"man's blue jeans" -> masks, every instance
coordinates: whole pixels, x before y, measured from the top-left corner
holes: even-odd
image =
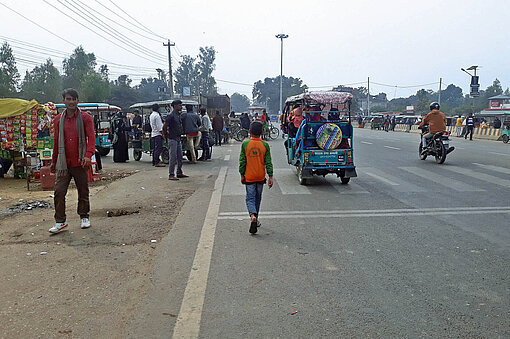
[[[177,175],[179,175],[183,174],[182,169],[182,145],[180,140],[168,139],[169,161],[169,176],[172,177],[174,176],[175,167],[177,164]]]
[[[252,184],[246,184],[246,203],[248,211],[250,215],[254,214],[258,219],[258,214],[260,209],[260,205],[262,197],[263,185],[262,183],[254,183]]]

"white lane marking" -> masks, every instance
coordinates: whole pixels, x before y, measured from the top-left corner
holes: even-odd
[[[227,175],[225,182],[229,184],[224,185],[222,196],[243,196],[246,194],[246,190],[245,186],[241,183],[240,179],[240,175],[237,168],[230,167],[228,170]]]
[[[372,145],[374,143],[363,141],[360,142],[364,144]]]
[[[486,191],[483,189],[479,189],[472,185],[466,184],[460,181],[446,177],[440,175],[434,172],[425,170],[417,167],[400,167],[398,168],[409,172],[413,174],[424,178],[431,181],[442,185],[457,191],[463,192],[478,191]]]
[[[488,152],[492,154],[507,156],[510,156],[510,154],[507,154],[495,152]]]
[[[397,186],[401,184],[397,183],[396,183],[378,175],[374,174],[370,172],[366,172],[364,173],[376,179],[393,186]]]
[[[485,181],[492,184],[506,187],[510,189],[510,180],[504,179],[484,173],[471,170],[455,166],[442,166],[442,168],[451,171],[468,176],[475,178],[475,179]]]
[[[222,191],[227,171],[227,167],[222,167],[216,180],[214,188],[204,222],[190,273],[179,313],[174,327],[173,338],[198,338],[200,330],[200,324],[211,260],[215,234]]]
[[[280,169],[274,169],[275,182],[280,189],[283,195],[298,194],[311,194],[310,190],[305,186],[299,184],[297,177],[294,170],[290,168],[282,168]]]
[[[373,214],[386,213],[429,212],[439,212],[450,211],[453,209],[465,211],[481,211],[504,210],[502,211],[510,210],[510,206],[497,206],[491,207],[469,206],[453,206],[452,207],[422,208],[379,209],[379,210],[368,209],[360,210],[325,210],[303,211],[264,211],[262,215],[280,215],[285,216],[290,214],[297,215],[309,215],[320,214],[324,215],[329,214]],[[218,216],[246,216],[246,210],[241,212],[220,212]]]
[[[508,168],[501,167],[497,166],[481,164],[477,163],[473,163],[473,164],[493,171],[502,173],[506,174],[510,174],[510,169]]]
[[[345,213],[343,212],[338,214],[320,213],[303,215],[295,214],[286,211],[285,214],[275,215],[271,215],[264,212],[263,219],[279,219],[298,218],[302,219],[317,218],[347,218],[390,217],[401,217],[424,216],[454,215],[469,215],[476,214],[474,215],[489,214],[510,214],[510,207],[502,209],[480,210],[453,210],[439,211],[435,210],[431,211],[426,211],[410,210],[406,212],[388,212],[366,213]],[[219,216],[218,219],[222,220],[243,219],[247,219],[249,218],[244,211],[244,215],[228,216]]]
[[[231,154],[226,154],[228,155],[225,155],[224,159],[225,161],[229,161],[231,156],[229,155]]]
[[[402,150],[400,148],[388,146],[383,146],[386,148],[397,150]]]

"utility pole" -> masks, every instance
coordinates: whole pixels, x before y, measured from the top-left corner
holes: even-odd
[[[440,78],[439,85],[438,100],[439,106],[441,103],[441,96],[442,82],[442,78]]]
[[[279,113],[280,115],[283,111],[283,107],[282,88],[282,84],[283,78],[282,80],[283,74],[283,39],[288,38],[288,35],[284,34],[279,34],[274,37],[281,39],[281,63],[280,82],[280,102],[279,109],[280,109]]]
[[[367,80],[368,85],[367,88],[368,86],[367,101],[367,115],[370,116],[370,80],[368,76],[368,82]]]
[[[175,43],[171,43],[169,39],[167,44],[163,43],[163,46],[168,46],[168,52],[169,72],[169,82],[170,94],[170,98],[173,98],[174,94],[173,87],[173,81],[172,68],[171,49],[172,46],[175,46]]]

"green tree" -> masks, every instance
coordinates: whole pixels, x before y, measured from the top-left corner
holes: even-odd
[[[280,76],[272,78],[265,78],[264,81],[259,80],[255,83],[252,91],[254,100],[257,103],[266,107],[269,113],[276,114],[279,112],[280,88]],[[292,77],[283,76],[282,80],[282,97],[284,102],[287,97],[299,94],[305,92],[308,88],[301,79]]]
[[[138,86],[136,86],[135,91],[140,101],[144,102],[161,100],[169,98],[169,94],[166,81],[156,78],[148,77],[150,78],[143,78]]]
[[[216,79],[211,75],[215,69],[215,64],[216,52],[213,46],[209,47],[206,46],[205,48],[200,47],[200,51],[197,64],[199,93],[207,95],[211,95],[217,94]]]
[[[236,112],[243,112],[247,111],[250,104],[250,100],[246,95],[242,94],[235,92],[237,93],[233,93],[230,99],[232,111],[233,110]]]
[[[18,82],[20,78],[16,65],[16,61],[11,48],[7,42],[3,42],[5,43],[0,47],[0,97],[8,97],[16,94],[17,90]]]
[[[128,110],[129,106],[139,101],[138,98],[137,92],[131,87],[132,79],[129,78],[128,75],[120,75],[117,80],[110,82],[111,91],[111,95],[109,99],[110,104],[119,106],[124,110]]]
[[[30,72],[27,71],[22,84],[22,89],[23,97],[28,100],[35,99],[39,102],[43,103],[51,101],[54,102],[59,102],[62,89],[62,78],[57,68],[53,64],[52,59],[47,59],[46,63],[37,66]]]
[[[63,63],[64,73],[64,80],[63,78],[64,87],[69,88],[73,88],[80,91],[82,83],[87,75],[93,72],[96,65],[96,58],[94,53],[86,53],[81,45],[74,50],[72,55],[68,58],[64,59]]]
[[[89,72],[85,77],[81,85],[80,96],[81,100],[85,102],[105,102],[110,96],[111,91],[109,81],[104,79],[102,75],[96,72]]]
[[[415,110],[417,114],[425,115],[429,113],[430,111],[430,104],[432,101],[434,92],[431,90],[420,89],[416,94]]]
[[[457,107],[464,104],[464,99],[462,91],[463,90],[459,87],[453,84],[449,84],[445,90],[441,91],[441,108],[444,113],[449,111],[447,108],[452,108]]]
[[[175,93],[182,95],[184,87],[191,87],[191,95],[198,95],[199,88],[198,87],[198,68],[195,62],[197,58],[194,58],[188,55],[183,55],[181,60],[177,69],[174,73],[175,81]]]

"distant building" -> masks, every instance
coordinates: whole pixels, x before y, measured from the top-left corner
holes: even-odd
[[[503,122],[510,120],[510,96],[502,95],[498,95],[493,97],[488,98],[489,102],[489,107],[476,114],[476,116],[484,117],[488,118],[489,122],[493,121],[494,118],[497,117]]]

